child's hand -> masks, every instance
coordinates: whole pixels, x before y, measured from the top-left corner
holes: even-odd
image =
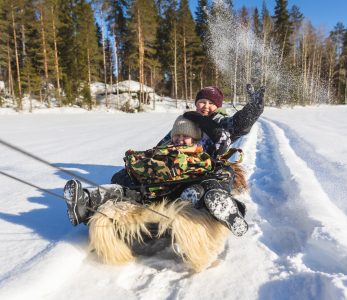
[[[249,94],[249,98],[250,98],[249,102],[258,108],[262,108],[264,105],[264,99],[265,87],[263,86],[259,89],[255,91],[254,92],[254,88],[251,84],[247,84],[246,87],[247,93]]]

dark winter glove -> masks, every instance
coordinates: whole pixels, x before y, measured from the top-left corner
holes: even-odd
[[[256,107],[260,109],[263,108],[264,104],[264,98],[265,88],[264,86],[259,89],[255,91],[254,92],[254,88],[251,84],[247,84],[246,87],[247,92],[249,95],[249,99],[250,97],[249,103]]]
[[[214,121],[213,120],[211,116],[203,116],[198,113],[198,112],[194,111],[190,111],[183,114],[183,117],[194,122],[195,123],[200,127],[202,131],[208,135],[214,143],[218,142],[222,136],[223,130],[219,125],[219,124]]]

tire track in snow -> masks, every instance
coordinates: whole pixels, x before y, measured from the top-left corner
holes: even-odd
[[[314,173],[302,159],[296,155],[282,129],[272,122],[260,119],[261,126],[256,155],[256,168],[250,178],[250,187],[252,199],[259,207],[258,212],[261,218],[260,225],[263,232],[262,242],[279,256],[277,261],[278,267],[278,274],[274,274],[273,280],[265,284],[260,290],[260,299],[282,299],[285,292],[302,290],[284,298],[288,299],[313,299],[328,299],[332,295],[346,297],[338,286],[345,286],[347,270],[346,241],[343,235],[344,228],[347,228],[347,221],[344,213],[331,202],[321,186]],[[304,293],[302,289],[307,289]]]
[[[309,168],[313,170],[316,177],[324,190],[329,196],[332,201],[347,215],[347,209],[346,194],[347,194],[346,175],[347,171],[344,165],[331,161],[327,160],[327,158],[317,153],[313,146],[304,140],[292,129],[288,126],[277,121],[271,121],[284,131],[290,143],[290,145],[298,156],[306,162]],[[264,119],[270,121],[267,117]]]

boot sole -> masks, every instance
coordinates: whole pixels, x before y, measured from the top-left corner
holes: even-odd
[[[238,207],[236,202],[228,193],[223,190],[219,189],[214,189],[207,192],[204,197],[205,199],[205,203],[208,209],[212,214],[215,218],[222,222],[231,230],[233,234],[237,236],[241,236],[245,234],[248,230],[248,225],[239,212]]]
[[[68,215],[71,223],[75,226],[79,224],[79,217],[77,213],[77,201],[78,203],[77,194],[78,196],[77,189],[82,188],[80,183],[74,179],[68,181],[64,188],[64,197],[66,200],[68,211]]]

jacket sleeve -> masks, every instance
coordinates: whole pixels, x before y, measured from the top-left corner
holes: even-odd
[[[264,110],[264,105],[258,106],[251,103],[247,103],[241,110],[237,112],[231,117],[225,117],[218,120],[221,126],[225,129],[230,133],[230,138],[232,143],[242,136],[248,134],[254,124],[263,112]]]
[[[166,134],[164,138],[160,140],[158,144],[156,145],[159,146],[165,146],[170,144],[171,142],[171,131],[167,134]]]

